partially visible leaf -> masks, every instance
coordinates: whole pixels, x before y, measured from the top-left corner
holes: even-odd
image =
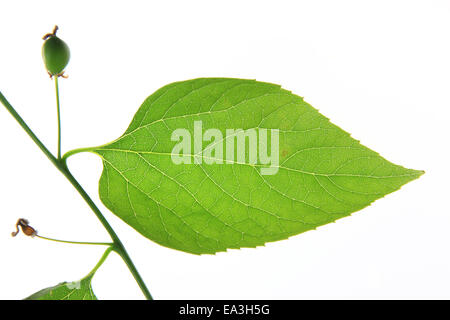
[[[238,79],[204,78],[169,84],[148,97],[137,112],[129,127],[121,137],[109,144],[89,149],[102,157],[103,169],[99,187],[101,200],[115,214],[146,237],[164,246],[196,254],[213,253],[231,248],[254,247],[270,241],[280,240],[337,220],[365,207],[375,200],[398,189],[404,184],[419,177],[424,172],[404,168],[386,160],[354,139],[349,134],[333,124],[300,97],[273,84]],[[188,156],[194,160],[202,157],[203,162],[198,164],[174,164],[171,158],[173,148],[179,142],[170,140],[175,129],[184,128],[194,137],[194,121],[203,121],[203,132],[209,129],[219,129],[223,137],[227,139],[226,129],[279,129],[279,171],[273,175],[262,175],[260,169],[265,166],[260,160],[255,165],[231,160],[221,164],[205,164],[204,152],[192,152]],[[203,151],[208,148],[209,143],[204,143]]]
[[[71,282],[63,282],[53,287],[46,288],[37,292],[25,299],[26,300],[98,300],[93,291],[91,284],[92,276],[89,276],[79,281]]]

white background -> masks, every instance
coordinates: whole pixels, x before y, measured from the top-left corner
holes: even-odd
[[[45,143],[54,151],[56,146],[56,122],[54,90],[41,61],[41,37],[57,24],[61,27],[58,35],[70,45],[72,56],[67,72],[69,79],[61,81],[63,150],[104,144],[121,135],[144,99],[157,89],[170,82],[208,76],[248,78],[277,83],[299,95],[364,144],[397,164],[426,171],[425,175],[369,207],[337,222],[291,238],[255,249],[233,250],[213,256],[196,256],[161,247],[141,236],[106,209],[99,201],[97,189],[102,163],[95,155],[78,154],[69,161],[70,168],[103,211],[122,239],[156,299],[283,299],[341,298],[345,299],[450,298],[450,266],[449,153],[448,148],[450,105],[450,1],[371,1],[154,1],[2,1],[0,5],[0,89]],[[108,235],[75,190],[35,146],[4,108],[0,105],[0,299],[21,299],[36,291],[63,281],[78,280],[94,266],[103,251],[102,247],[57,244],[24,236],[10,237],[18,217],[25,217],[45,236],[82,241],[109,241]],[[143,296],[119,257],[113,253],[93,279],[94,290],[100,299],[139,299]]]

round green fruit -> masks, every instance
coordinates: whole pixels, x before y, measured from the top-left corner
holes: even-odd
[[[51,76],[60,76],[67,65],[69,61],[70,57],[70,52],[69,48],[65,42],[56,36],[56,32],[52,33],[54,34],[49,34],[44,43],[42,49],[42,54],[45,66]]]

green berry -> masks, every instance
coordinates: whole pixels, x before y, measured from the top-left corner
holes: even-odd
[[[43,37],[45,41],[42,48],[42,54],[45,66],[50,75],[55,76],[62,75],[63,70],[67,65],[69,61],[70,57],[70,52],[69,48],[65,42],[56,36],[57,26],[55,26],[54,32]]]

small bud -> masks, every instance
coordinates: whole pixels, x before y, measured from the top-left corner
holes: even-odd
[[[19,232],[19,227],[21,227],[23,232],[25,235],[33,237],[37,235],[37,231],[34,228],[30,226],[28,220],[21,218],[17,221],[16,226],[16,231],[11,233],[11,234],[14,238]]]
[[[63,76],[64,70],[68,63],[70,58],[70,52],[69,48],[65,42],[56,36],[56,33],[59,27],[55,26],[53,33],[46,34],[43,38],[45,41],[42,47],[42,54],[45,66],[50,76]]]

